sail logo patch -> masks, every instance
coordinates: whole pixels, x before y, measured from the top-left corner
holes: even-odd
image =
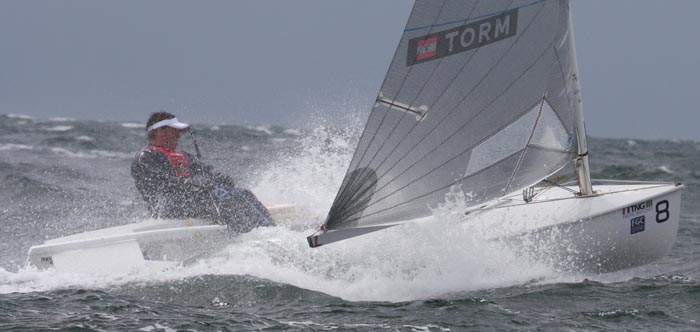
[[[634,234],[636,233],[643,232],[645,229],[645,217],[643,214],[642,216],[636,217],[630,220],[630,228],[631,226],[630,234]]]
[[[418,41],[417,48],[416,60],[422,60],[434,57],[437,55],[437,37],[432,37],[424,40]]]
[[[415,38],[409,40],[407,56],[407,67],[420,63],[464,52],[497,42],[516,35],[517,31],[518,9],[516,8],[477,21],[446,30],[433,33]]]
[[[653,204],[652,200],[647,201],[632,205],[622,209],[622,213],[623,217],[625,217],[636,216],[644,213],[650,211]]]

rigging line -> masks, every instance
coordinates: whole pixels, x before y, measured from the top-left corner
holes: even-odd
[[[411,28],[406,28],[403,32],[410,32],[425,29],[431,27],[436,27],[448,25],[463,21],[459,19],[455,20],[436,24],[432,26],[427,26]],[[503,13],[508,10],[503,11],[495,12],[484,14],[471,18],[467,18],[466,20],[472,21],[483,18],[498,15]],[[527,4],[522,5],[511,9],[517,9],[524,8],[536,5],[543,2],[548,0],[538,0]]]
[[[361,165],[371,144],[375,139],[377,134],[380,130],[386,118],[389,113],[390,109],[387,109],[383,115],[379,124],[376,128],[372,136],[367,143],[366,146],[356,164],[354,162],[359,149],[357,148],[346,173],[346,178],[350,171],[351,170],[354,163],[357,168],[360,164]],[[382,148],[397,126],[406,114],[403,114],[392,129],[388,137],[376,151],[374,155],[368,163],[368,165],[373,161],[377,154]],[[402,89],[408,77],[414,68],[411,67],[403,78],[397,92],[397,96]],[[402,42],[400,40],[389,68],[392,68],[396,62]],[[351,179],[347,182],[354,182],[346,185],[342,185],[336,197],[336,200],[346,188],[354,185],[355,179]],[[437,21],[448,0],[444,0],[436,15],[434,23]],[[379,108],[375,106],[368,119],[368,121]],[[385,85],[389,75],[386,75],[381,86]],[[365,134],[364,132],[358,143],[358,147],[362,142]],[[415,2],[411,14],[416,8],[416,4]],[[344,204],[347,202],[339,201],[338,204]],[[367,127],[366,125],[365,130],[366,132]],[[333,205],[335,205],[335,200]]]
[[[390,166],[388,170],[381,174],[378,178],[382,177],[391,171],[397,165],[416,147],[434,132],[451,114],[455,112],[464,101],[481,85],[488,76],[500,63],[509,53],[529,28],[541,11],[542,7],[535,17],[525,28],[523,32],[504,53],[501,57],[484,75],[470,90],[451,110],[444,115],[436,125],[431,128],[429,132],[422,136],[418,141],[419,143],[414,144],[411,148],[392,165]],[[444,91],[452,87],[457,78],[465,69],[468,64],[467,62],[460,70],[458,74],[445,89]],[[431,106],[431,107],[438,103],[444,95],[443,92],[436,101]],[[430,149],[432,153],[434,148]],[[390,158],[389,154],[386,159]]]
[[[543,108],[546,101],[547,92],[545,90],[540,106],[537,117],[534,124],[528,139],[524,147],[523,151],[522,151],[510,178],[505,188],[506,188],[505,192],[507,192],[512,184],[517,172],[522,164],[525,155],[528,149],[528,145],[529,145],[533,138],[541,117]]]
[[[459,128],[441,142],[436,148],[441,146],[459,132],[484,111],[490,107],[498,98],[510,90],[514,84],[518,82],[528,71],[538,64],[540,59],[546,54],[550,47],[556,40],[556,35],[548,46],[544,48],[543,53],[539,55],[535,61],[518,76],[515,80],[510,83],[502,93],[497,96],[487,105],[479,111]],[[455,156],[438,166],[428,171],[423,175],[417,178],[405,185],[397,189],[383,197],[367,205],[366,207],[371,206],[391,196],[397,192],[403,189],[421,179],[427,176],[437,169],[441,167],[467,152],[485,140],[483,140],[463,150],[460,154]],[[380,188],[376,189],[377,192],[386,187],[393,181],[405,173],[435,150],[433,149],[419,160],[391,179]],[[509,123],[501,128],[501,129],[512,123],[511,121]],[[378,177],[378,181],[382,177]],[[382,176],[386,174],[385,172]]]
[[[542,180],[542,182],[549,184],[552,186],[558,187],[565,190],[575,194],[578,194],[578,191],[571,189],[556,182],[549,180],[545,178],[545,179]]]
[[[501,57],[489,70],[485,75],[456,106],[441,119],[438,124],[433,127],[428,133],[421,138],[421,142],[427,137],[431,135],[449,116],[458,109],[459,105],[463,103],[488,76],[509,53],[530,27],[539,15],[544,7],[540,7],[539,10],[523,31],[523,32],[505,52]],[[510,88],[515,83],[537,63],[549,47],[547,47],[539,57],[517,78],[500,94],[493,99],[489,104],[478,112],[458,129],[445,139],[436,147],[431,149],[428,153],[424,155],[417,161],[396,176],[376,191],[378,191],[384,188],[397,178],[409,170],[416,164],[432,153],[436,148],[441,146],[469,123],[492,104],[501,96],[507,92]],[[413,146],[411,150],[406,153],[398,160],[384,173],[377,177],[377,181],[387,174],[411,152],[419,143]],[[549,44],[551,45],[556,39],[556,38]],[[465,66],[461,69],[464,70]],[[394,193],[393,191],[390,195]]]
[[[429,107],[427,113],[439,101],[449,88],[459,76],[464,68],[470,63],[473,58],[482,48],[477,48],[475,52],[472,53],[463,66],[461,70],[457,72],[447,86]],[[441,57],[433,68],[430,74],[412,100],[409,104],[409,108],[414,106],[414,103],[417,101],[437,70],[440,66],[446,57]],[[400,143],[394,146],[393,148],[376,167],[377,170],[383,165],[385,161],[389,159],[398,148],[404,142],[403,140],[418,126],[419,122],[417,120],[408,131],[404,133],[403,137],[399,139]],[[477,1],[470,11],[469,17],[473,14],[479,2],[478,0]],[[511,6],[514,0],[511,0],[511,2],[507,7]],[[396,126],[395,126],[389,136],[390,138]],[[462,26],[466,25],[467,21],[466,20]],[[408,78],[408,74],[404,79],[404,81]],[[370,163],[374,161],[373,157]],[[399,120],[402,121],[403,117]]]

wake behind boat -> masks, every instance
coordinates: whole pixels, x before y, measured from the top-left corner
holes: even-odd
[[[28,254],[28,261],[30,265],[43,269],[50,268],[63,272],[102,274],[122,274],[137,270],[159,271],[183,264],[188,264],[208,255],[230,243],[232,235],[226,225],[214,224],[210,221],[198,219],[150,219],[145,221],[76,234],[46,241],[45,243],[30,247]],[[284,222],[293,218],[299,212],[293,204],[274,204],[267,206],[268,210],[276,223]]]
[[[554,265],[603,272],[644,264],[659,258],[669,251],[678,230],[681,185],[674,183],[603,183],[592,186],[569,0],[474,1],[456,0],[435,1],[417,0],[337,196],[320,231],[307,238],[310,246],[315,247],[409,222],[430,219],[432,206],[436,206],[455,188],[465,193],[463,222],[482,224],[495,229],[498,224],[513,223],[507,232],[494,232],[489,238],[503,240],[524,249],[544,250]],[[572,171],[578,185],[568,186],[560,183],[567,170]]]

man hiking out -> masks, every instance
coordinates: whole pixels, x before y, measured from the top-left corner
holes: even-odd
[[[249,190],[236,188],[232,179],[227,175],[214,171],[212,167],[201,162],[192,154],[176,149],[181,133],[188,129],[190,125],[179,121],[173,114],[166,112],[151,113],[146,126],[149,144],[136,155],[131,167],[131,172],[138,190],[147,204],[152,217],[161,218],[201,218],[228,225],[230,230],[236,233],[244,233],[260,226],[269,226],[273,225],[269,212]]]

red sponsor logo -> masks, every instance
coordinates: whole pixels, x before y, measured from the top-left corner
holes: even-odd
[[[437,37],[432,37],[424,40],[418,41],[417,46],[417,50],[416,61],[418,61],[434,57],[437,55]]]

